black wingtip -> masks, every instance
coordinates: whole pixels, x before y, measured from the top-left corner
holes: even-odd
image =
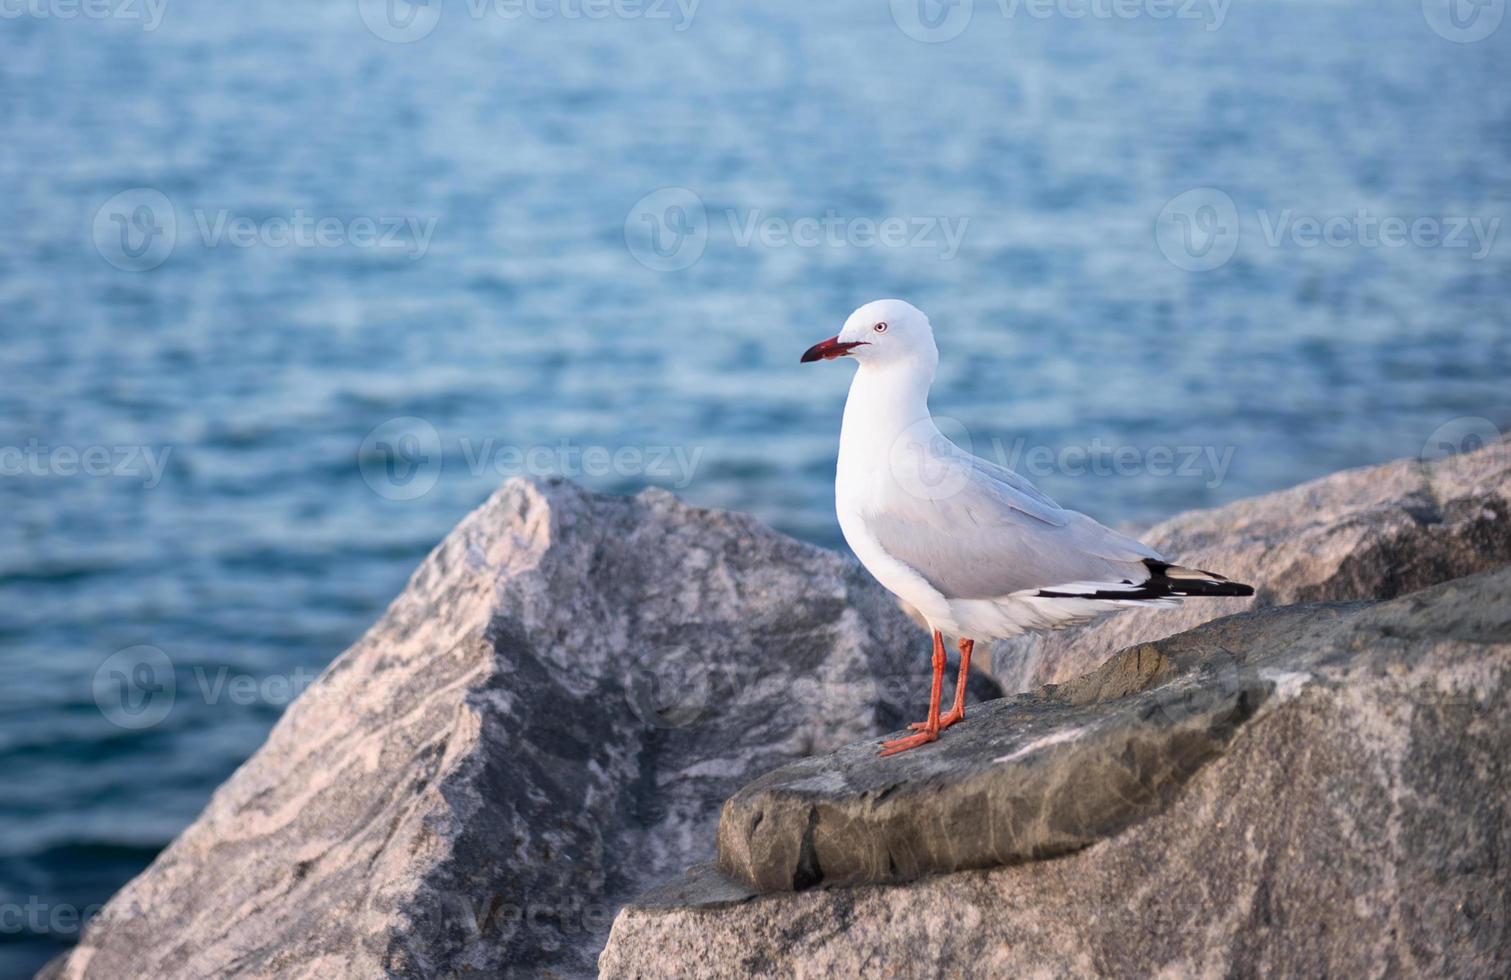
[[[1163,591],[1164,595],[1175,597],[1249,597],[1255,594],[1254,586],[1234,581],[1212,572],[1148,559],[1144,563],[1150,569],[1151,579],[1144,585],[1152,591]]]
[[[1196,597],[1249,597],[1255,594],[1254,586],[1233,581],[1211,572],[1151,559],[1142,562],[1149,571],[1149,578],[1139,583],[1126,579],[1119,585],[1093,586],[1087,591],[1067,591],[1063,588],[1040,589],[1034,595],[1046,598],[1109,600],[1125,602],[1133,602]]]

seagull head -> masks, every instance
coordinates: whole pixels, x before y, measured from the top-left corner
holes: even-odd
[[[863,305],[850,314],[839,334],[812,346],[800,357],[803,363],[853,356],[861,365],[914,363],[931,371],[937,363],[938,357],[930,322],[924,313],[904,300],[880,299]]]

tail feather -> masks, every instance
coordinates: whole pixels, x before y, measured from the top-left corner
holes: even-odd
[[[1150,571],[1149,578],[1142,582],[1104,583],[1078,583],[1039,590],[1036,594],[1041,597],[1119,600],[1132,602],[1191,597],[1237,597],[1252,596],[1255,590],[1251,585],[1235,582],[1213,572],[1173,564],[1147,558],[1143,563]]]

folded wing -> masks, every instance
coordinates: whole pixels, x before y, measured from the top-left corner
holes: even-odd
[[[930,460],[928,488],[894,486],[876,513],[866,515],[866,527],[889,555],[911,567],[949,599],[989,599],[1071,583],[1139,584],[1151,576],[1144,559],[1162,560],[1158,553],[1078,512],[1062,509],[1019,474],[954,448]]]

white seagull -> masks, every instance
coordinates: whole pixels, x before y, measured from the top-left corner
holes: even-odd
[[[938,429],[926,403],[939,358],[928,316],[905,301],[883,298],[854,310],[837,336],[813,345],[800,359],[804,363],[850,356],[859,364],[844,409],[835,486],[837,515],[844,537],[860,561],[881,584],[915,608],[928,623],[933,635],[933,673],[928,720],[911,726],[917,734],[882,743],[884,756],[936,741],[940,731],[962,720],[971,652],[975,641],[1006,638],[1028,631],[1058,629],[1131,606],[1174,604],[1186,596],[1252,596],[1254,588],[1206,571],[1175,565],[1147,546],[1057,504],[1020,475],[961,449]],[[952,710],[940,716],[946,635],[958,638],[960,665]]]

